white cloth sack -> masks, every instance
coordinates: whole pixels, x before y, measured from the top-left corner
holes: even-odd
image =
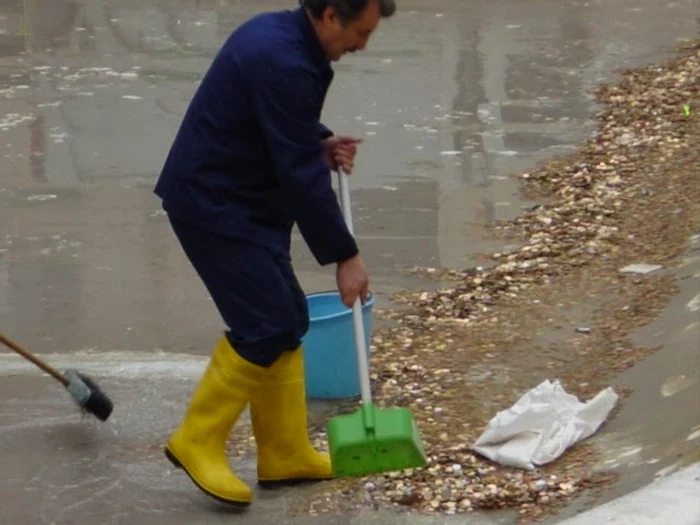
[[[503,465],[531,470],[557,459],[571,446],[595,433],[617,403],[619,397],[610,386],[599,393],[596,397],[585,403],[581,403],[576,396],[566,393],[558,380],[553,383],[547,380],[522,396],[510,409],[499,412],[489,423],[484,431],[472,448],[475,452]]]

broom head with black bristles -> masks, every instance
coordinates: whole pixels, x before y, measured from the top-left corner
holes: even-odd
[[[67,389],[80,408],[85,412],[92,414],[102,421],[106,421],[111,415],[113,408],[113,403],[108,397],[91,378],[73,369],[69,369],[65,371],[65,376],[68,380]]]

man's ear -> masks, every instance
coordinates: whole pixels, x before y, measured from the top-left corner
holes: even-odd
[[[324,26],[328,27],[332,27],[340,24],[340,22],[337,11],[335,7],[331,5],[327,6],[322,15],[321,20]]]

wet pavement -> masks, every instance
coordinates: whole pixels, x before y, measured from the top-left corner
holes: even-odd
[[[616,381],[618,388],[631,388],[633,392],[619,416],[592,442],[604,452],[599,467],[622,472],[622,479],[605,499],[639,488],[650,480],[665,477],[692,463],[700,461],[700,351],[700,246],[700,235],[695,235],[689,242],[688,253],[678,268],[670,269],[681,291],[672,300],[661,317],[633,333],[632,342],[648,349],[660,346],[663,350],[651,356],[619,376]]]
[[[94,374],[118,403],[113,417],[106,426],[79,418],[59,384],[39,375],[13,355],[0,355],[0,443],[3,448],[1,496],[0,524],[87,524],[96,519],[109,523],[217,523],[232,520],[196,492],[184,476],[172,473],[159,448],[170,429],[175,425],[222,322],[171,235],[152,188],[189,97],[216,50],[231,29],[258,10],[290,6],[296,2],[260,1],[253,6],[234,1],[132,0],[2,0],[0,8],[0,330],[60,366],[71,364]],[[475,264],[479,253],[500,249],[482,230],[489,221],[513,217],[531,203],[520,200],[513,175],[550,156],[568,153],[593,130],[589,117],[596,108],[590,91],[601,81],[614,79],[614,70],[662,58],[679,38],[697,34],[696,3],[620,0],[616,2],[460,2],[411,0],[400,3],[397,17],[381,26],[368,51],[340,62],[323,119],[332,130],[365,137],[353,179],[356,231],[371,271],[378,307],[388,306],[388,294],[403,288],[433,285],[406,276],[401,269],[408,266],[463,267]],[[308,292],[334,288],[333,268],[319,269],[298,236],[293,250],[301,281]],[[253,523],[273,514],[276,523],[315,523],[311,518],[292,518],[287,493],[266,495],[240,523]],[[692,429],[664,422],[665,432],[643,431],[659,443]],[[349,518],[347,523],[390,523],[391,517],[365,515]],[[621,418],[615,435],[629,436],[640,422]],[[634,385],[644,384],[654,369],[628,376]],[[245,479],[254,482],[254,464],[237,468]],[[678,396],[697,394],[697,383],[692,383]],[[418,518],[415,523],[445,523]]]
[[[624,389],[631,389],[631,394],[618,415],[587,441],[601,454],[593,468],[598,471],[614,472],[620,475],[619,480],[601,495],[595,503],[601,505],[637,490],[655,481],[671,476],[691,464],[700,464],[700,324],[700,233],[688,240],[687,252],[677,267],[659,270],[672,276],[680,291],[669,303],[661,316],[631,334],[630,340],[640,347],[662,349],[619,375],[611,386],[620,392]],[[553,519],[545,521],[545,525],[557,523],[559,517],[568,517],[588,507],[584,498],[580,498]],[[687,510],[699,508],[688,501]]]

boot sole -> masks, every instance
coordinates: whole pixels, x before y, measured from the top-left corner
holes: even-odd
[[[226,499],[219,496],[211,492],[198,483],[197,481],[181,463],[172,453],[167,447],[164,450],[166,458],[172,463],[174,467],[183,470],[195,485],[203,492],[209,496],[220,502],[233,507],[242,508],[250,507],[251,502],[247,502],[243,501]]]
[[[291,487],[300,485],[320,483],[326,481],[330,481],[334,478],[289,478],[291,479],[271,480],[258,480],[258,486],[263,489],[270,490],[278,489],[286,487]]]

